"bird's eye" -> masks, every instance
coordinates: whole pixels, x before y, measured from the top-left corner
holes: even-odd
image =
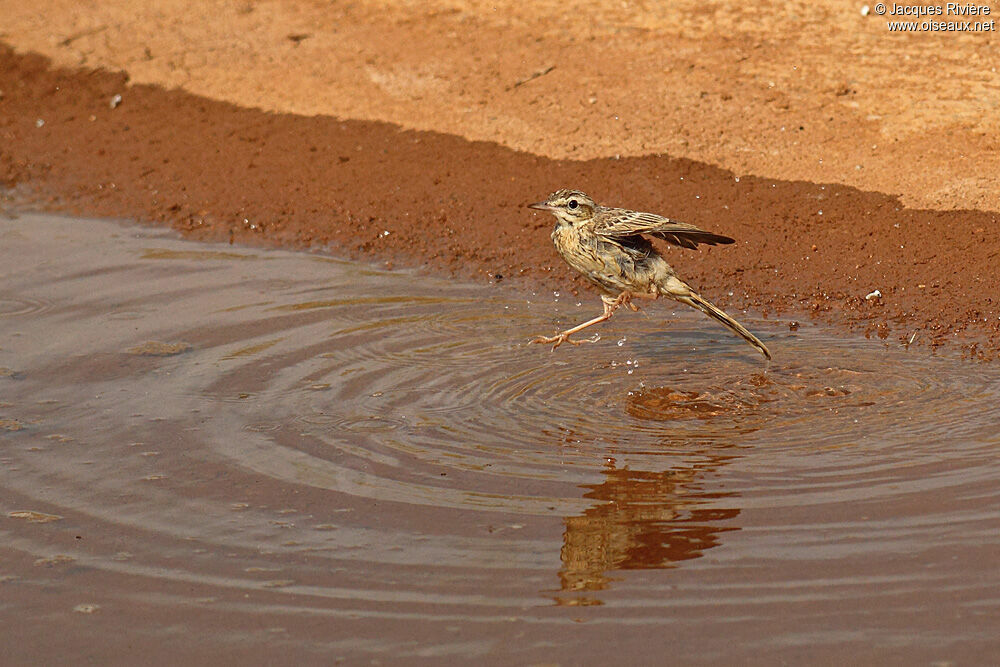
[[[576,209],[578,207],[578,203],[575,199],[568,201],[568,208],[572,209]]]

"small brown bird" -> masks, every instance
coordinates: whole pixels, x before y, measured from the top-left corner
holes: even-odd
[[[538,336],[531,343],[554,343],[553,350],[565,342],[577,345],[583,342],[570,339],[570,335],[609,319],[619,307],[626,305],[635,310],[639,310],[632,302],[633,297],[654,299],[664,296],[696,308],[726,326],[753,346],[767,359],[772,359],[768,349],[760,340],[726,313],[702,297],[690,286],[678,278],[674,270],[643,235],[655,237],[685,248],[695,249],[702,243],[709,245],[734,243],[734,239],[702,230],[695,226],[653,214],[597,205],[588,195],[576,190],[561,189],[551,194],[545,201],[529,205],[533,209],[550,211],[558,221],[551,235],[555,247],[566,262],[590,281],[614,297],[601,295],[605,310],[602,315],[550,337]]]

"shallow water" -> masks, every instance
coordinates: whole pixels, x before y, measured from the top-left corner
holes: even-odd
[[[549,350],[524,341],[593,316],[599,301],[464,285],[303,254],[191,243],[160,230],[28,215],[0,222],[0,618],[19,643],[5,642],[8,660],[26,662],[76,651],[99,661],[164,649],[173,658],[238,657],[305,661],[406,659],[535,662],[662,661],[767,663],[837,658],[882,662],[982,661],[1000,649],[1000,432],[1000,373],[992,366],[954,361],[806,326],[793,332],[742,316],[776,355],[768,367],[751,348],[694,311],[661,303],[604,324],[599,344]]]

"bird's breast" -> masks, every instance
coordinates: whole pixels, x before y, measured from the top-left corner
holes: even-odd
[[[552,231],[552,240],[559,253],[567,263],[589,280],[607,290],[612,291],[623,289],[623,283],[621,279],[623,272],[615,253],[609,251],[608,244],[600,240],[596,234],[584,227],[565,225],[559,225]]]
[[[597,260],[596,249],[596,244],[578,229],[570,225],[560,224],[552,231],[552,240],[560,255],[572,266],[582,271],[590,270]]]

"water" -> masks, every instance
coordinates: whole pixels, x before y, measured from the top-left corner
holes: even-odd
[[[799,662],[820,656],[876,662],[982,661],[1000,649],[1000,433],[1000,372],[988,365],[961,362],[807,327],[794,332],[749,320],[776,356],[770,367],[747,345],[693,311],[663,303],[616,317],[600,329],[601,343],[550,351],[525,341],[594,316],[598,299],[529,294],[376,269],[313,255],[191,243],[159,230],[33,215],[0,222],[0,620],[20,641],[8,644],[7,660],[29,662],[81,650],[94,661],[164,650],[174,659],[372,660],[514,662]]]

